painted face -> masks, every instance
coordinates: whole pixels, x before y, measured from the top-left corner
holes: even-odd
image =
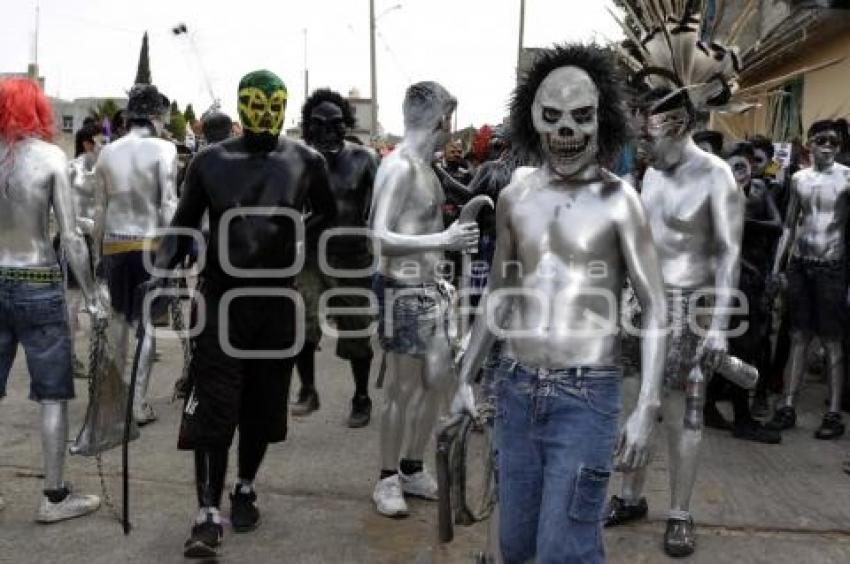
[[[263,133],[275,136],[279,135],[282,129],[287,98],[287,91],[282,81],[275,75],[268,71],[262,70],[249,73],[240,81],[238,95],[238,113],[244,130],[259,134]]]
[[[835,156],[838,150],[840,143],[840,138],[835,130],[830,129],[819,132],[809,139],[809,145],[812,156],[816,164],[821,167],[827,167],[832,165],[835,161]]]
[[[326,101],[321,103],[313,109],[307,126],[309,130],[310,144],[325,155],[338,153],[344,146],[344,139],[346,128],[342,110],[334,103]]]
[[[598,89],[588,74],[583,70],[576,67],[562,67],[551,72],[542,82],[536,93],[532,108],[533,126],[540,136],[542,151],[551,168],[560,176],[566,178],[574,177],[598,160],[598,123],[597,112],[599,100]]]
[[[752,178],[752,168],[749,159],[741,155],[735,155],[728,158],[726,161],[731,168],[739,189],[749,184]]]
[[[764,177],[766,167],[770,164],[770,160],[764,150],[756,148],[754,149],[753,170],[753,177]]]
[[[445,158],[447,162],[456,162],[461,160],[462,156],[462,151],[460,145],[455,143],[451,143],[446,146],[445,151]]]
[[[647,155],[648,161],[652,166],[660,170],[668,170],[673,167],[679,162],[683,148],[683,140],[687,134],[688,115],[686,109],[676,109],[671,111],[644,116],[641,121],[642,128],[641,145]]]

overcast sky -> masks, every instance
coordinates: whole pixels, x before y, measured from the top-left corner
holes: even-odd
[[[70,99],[87,96],[123,96],[134,80],[142,32],[149,31],[151,68],[154,84],[183,107],[191,101],[199,114],[212,103],[198,61],[186,38],[175,38],[169,30],[181,21],[187,25],[216,96],[222,100],[224,110],[235,117],[236,86],[240,77],[253,69],[268,68],[281,76],[290,91],[285,127],[296,125],[304,97],[304,29],[307,29],[307,62],[311,90],[324,85],[346,93],[354,87],[366,98],[370,93],[368,0],[148,0],[141,2],[106,0],[40,0],[39,63],[48,94]],[[378,17],[377,59],[380,121],[389,132],[402,133],[401,102],[406,85],[419,80],[437,80],[459,98],[458,127],[501,121],[514,79],[520,0],[375,0]],[[541,47],[562,41],[619,38],[618,29],[605,10],[610,0],[527,0],[525,42],[526,47]],[[24,71],[32,56],[36,0],[3,0],[0,21],[0,72]]]

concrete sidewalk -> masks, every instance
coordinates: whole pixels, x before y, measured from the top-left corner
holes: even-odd
[[[352,385],[348,365],[333,357],[333,343],[325,339],[317,364],[317,379],[323,408],[308,418],[291,420],[289,440],[270,449],[257,483],[263,522],[255,533],[239,536],[226,531],[222,561],[242,562],[333,563],[471,562],[470,555],[484,544],[485,527],[457,528],[457,540],[443,547],[436,540],[436,505],[413,500],[409,519],[391,521],[376,514],[370,496],[377,474],[377,416],[367,429],[351,430],[345,426]],[[0,563],[183,563],[182,549],[196,507],[190,454],[175,450],[180,405],[170,402],[172,384],[179,375],[182,355],[176,342],[160,342],[161,361],[156,364],[150,393],[161,420],[145,428],[131,449],[133,532],[126,537],[106,506],[93,516],[50,526],[36,525],[33,520],[41,489],[41,456],[37,406],[26,399],[29,384],[22,352],[14,365],[7,397],[0,405],[0,487],[7,506],[0,514]],[[759,445],[734,439],[728,434],[707,430],[693,510],[699,529],[698,551],[689,563],[850,563],[850,478],[841,472],[841,461],[850,454],[850,438],[825,443],[811,438],[822,413],[825,386],[815,383],[804,389],[799,427],[785,434],[782,445]],[[665,453],[659,448],[652,464],[647,489],[650,505],[650,521],[606,532],[609,562],[628,564],[667,562],[660,549],[667,495]],[[79,492],[101,492],[94,460],[70,456],[67,476]],[[108,485],[116,502],[120,502],[120,449],[105,454]],[[87,381],[77,381],[78,399],[71,404],[72,436],[78,431],[85,411]],[[382,392],[373,390],[376,417]],[[613,481],[611,491],[619,490],[619,479]],[[79,339],[79,351],[85,350],[85,339]]]

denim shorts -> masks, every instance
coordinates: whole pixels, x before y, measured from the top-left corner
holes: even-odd
[[[33,400],[66,400],[74,397],[74,390],[71,360],[72,350],[62,283],[33,283],[0,279],[0,399],[6,395],[6,385],[19,343],[23,346],[31,382],[29,398]]]
[[[530,561],[535,555],[539,564],[572,563],[595,564],[605,562],[602,532],[602,518],[618,430],[618,419],[621,408],[622,369],[618,367],[579,367],[555,370],[536,369],[503,357],[495,369],[497,397],[494,436],[497,464],[500,511],[500,545],[505,564]]]
[[[379,318],[378,331],[380,344],[385,351],[419,357],[425,357],[429,349],[431,341],[440,330],[445,333],[448,319],[446,313],[446,303],[435,284],[406,285],[376,273],[373,282],[373,290],[377,297]]]

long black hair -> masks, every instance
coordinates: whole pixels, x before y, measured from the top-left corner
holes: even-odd
[[[628,142],[631,136],[631,130],[625,104],[625,96],[621,86],[624,82],[615,59],[609,50],[594,44],[581,44],[575,43],[554,46],[541,52],[532,66],[520,79],[510,101],[510,130],[512,146],[532,160],[542,160],[540,137],[533,124],[532,108],[537,90],[548,75],[558,68],[572,66],[584,70],[590,77],[599,91],[598,117],[599,134],[598,141],[600,163],[610,165],[617,157],[622,146]]]

